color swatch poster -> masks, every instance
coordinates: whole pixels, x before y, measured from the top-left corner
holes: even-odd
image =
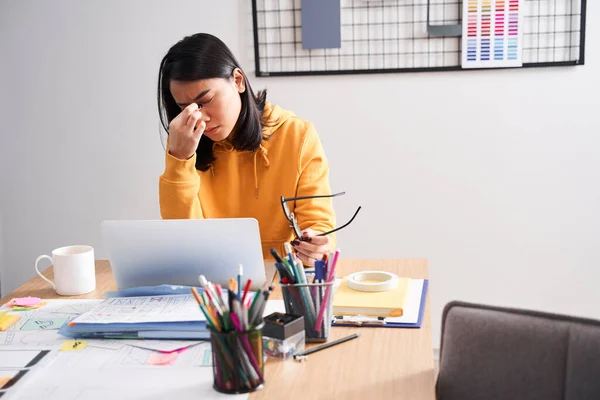
[[[522,66],[523,34],[523,0],[463,0],[463,25],[462,48],[462,68],[479,68],[518,67]]]

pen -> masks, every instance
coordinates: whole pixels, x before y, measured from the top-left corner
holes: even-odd
[[[275,248],[271,248],[270,253],[271,251],[271,253],[275,259],[277,261],[275,265],[280,275],[280,279],[286,278],[289,280],[294,280],[289,268],[288,267],[287,261],[282,258],[278,253]],[[291,283],[293,282],[288,282]]]
[[[299,360],[304,360],[306,357],[308,355],[325,349],[345,342],[359,337],[359,334],[355,334],[357,333],[351,335],[316,347],[310,349],[302,353],[294,355],[294,359]]]
[[[222,307],[224,307],[226,306],[226,302],[224,297],[223,294],[222,288],[220,284],[218,284],[214,286],[217,293],[221,303]]]
[[[287,242],[283,244],[287,254],[289,265],[290,263],[290,268],[294,276],[295,281],[301,283],[301,279],[297,270],[294,259],[291,247],[291,245]]]
[[[272,287],[274,286],[269,286],[267,290],[263,291],[263,295],[264,299],[263,303],[261,305],[260,310],[258,316],[260,318],[262,318],[266,304],[267,301],[270,294],[274,288]]]
[[[320,333],[322,324],[325,316],[327,301],[330,300],[330,294],[333,284],[326,287],[323,301],[317,317],[317,320],[315,326],[315,331]],[[339,258],[340,250],[338,249],[335,253],[331,264],[328,268],[326,280],[328,283],[335,281],[335,270],[338,258]]]
[[[303,286],[299,288],[303,293],[305,300],[307,306],[308,304],[309,318],[309,323],[310,325],[314,324],[318,312],[315,308],[314,302],[309,289],[308,286]],[[299,277],[302,283],[306,284],[308,281],[305,274],[304,267],[301,260],[297,259],[296,268],[299,273]]]
[[[245,304],[248,293],[251,286],[252,280],[250,279],[248,279],[245,287],[244,290],[242,298],[242,304]]]
[[[242,292],[241,294],[242,288],[242,284],[243,266],[241,263],[238,267],[237,284],[237,295],[240,300],[242,297]]]
[[[315,282],[320,285],[322,285],[325,277],[325,268],[326,260],[317,260],[315,263]],[[323,287],[319,285],[317,289],[317,294],[315,297],[315,313],[317,314],[320,310],[321,306],[321,302],[323,298]]]

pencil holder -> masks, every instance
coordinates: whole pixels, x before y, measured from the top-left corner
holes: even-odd
[[[211,346],[213,362],[213,369],[214,389],[219,392],[229,394],[235,394],[252,392],[262,388],[264,384],[264,368],[262,331],[263,323],[246,332],[219,332],[209,328],[211,333]]]
[[[281,284],[283,298],[285,306],[286,314],[301,315],[304,317],[305,336],[305,342],[326,342],[329,336],[332,318],[333,281],[331,282],[299,284]]]

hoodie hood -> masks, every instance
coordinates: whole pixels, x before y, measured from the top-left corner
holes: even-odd
[[[263,137],[258,149],[253,152],[254,179],[255,187],[255,197],[258,198],[259,187],[258,184],[257,161],[257,156],[260,155],[265,166],[269,167],[268,151],[269,139],[286,121],[295,116],[293,112],[283,109],[277,105],[272,106],[270,102],[266,100],[263,115],[263,124],[262,133]],[[235,151],[230,139],[228,138],[222,141],[213,143],[213,151],[229,153]],[[213,177],[215,176],[214,165],[210,166]]]

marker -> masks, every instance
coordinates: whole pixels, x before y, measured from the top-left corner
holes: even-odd
[[[276,269],[279,263],[279,267],[278,270],[280,273],[280,279],[281,279],[287,278],[290,282],[287,283],[293,283],[294,278],[293,275],[293,271],[290,272],[289,265],[286,260],[283,259],[278,253],[275,248],[271,248],[270,252],[277,262],[276,267]]]

